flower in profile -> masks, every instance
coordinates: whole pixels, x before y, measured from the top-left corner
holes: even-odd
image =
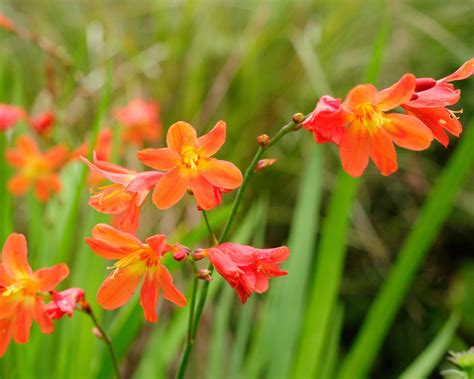
[[[445,107],[456,104],[460,100],[461,91],[453,86],[450,82],[466,79],[474,74],[474,58],[463,64],[460,68],[453,73],[441,79],[437,80],[430,78],[417,78],[415,92],[410,101],[402,105],[408,114],[416,117],[426,125],[432,131],[434,138],[444,146],[447,147],[449,143],[449,138],[446,131],[458,138],[462,131],[462,126],[456,114],[462,111],[456,112]]]
[[[45,111],[34,116],[30,118],[29,122],[32,129],[36,131],[38,134],[43,136],[47,135],[50,131],[55,122],[55,114],[51,111]]]
[[[20,136],[17,141],[16,148],[6,150],[6,159],[10,164],[18,169],[17,173],[8,183],[8,187],[11,192],[16,195],[23,195],[30,187],[34,187],[37,196],[40,201],[45,202],[52,195],[60,191],[61,187],[61,183],[58,176],[58,172],[68,158],[68,152],[66,147],[62,145],[58,145],[50,149],[44,153],[41,152],[36,142],[31,138],[27,136]]]
[[[9,128],[13,126],[17,123],[22,119],[26,117],[26,112],[22,108],[6,104],[0,104],[0,132]]]
[[[143,277],[143,282],[140,293],[140,303],[143,309],[145,319],[150,322],[155,322],[159,319],[156,310],[160,292],[163,293],[164,298],[182,307],[186,305],[186,298],[174,285],[171,275],[167,269],[161,262],[163,255],[169,252],[174,252],[175,248],[167,244],[164,235],[157,235],[149,237],[144,244],[134,235],[116,229],[106,224],[99,224],[94,227],[92,232],[93,238],[85,238],[88,244],[95,253],[104,258],[117,260],[112,267],[113,271],[106,279],[98,291],[97,300],[100,305],[106,309],[111,310],[121,307],[130,299]]]
[[[197,138],[196,131],[190,124],[180,121],[170,127],[167,134],[167,148],[153,149],[146,149],[138,152],[138,158],[146,165],[155,169],[168,171],[156,185],[153,195],[153,202],[159,209],[166,209],[177,203],[184,195],[189,187],[192,191],[199,208],[209,210],[220,204],[222,197],[222,193],[239,187],[242,181],[242,174],[236,166],[229,162],[216,159],[211,157],[224,145],[226,134],[226,124],[220,120],[211,131],[205,135]]]
[[[146,142],[155,142],[161,137],[162,127],[159,117],[159,107],[157,103],[152,101],[150,102],[140,99],[133,99],[123,108],[119,108],[114,111],[114,118],[124,126],[122,137],[124,141],[132,143],[138,146],[142,146]]]
[[[45,305],[44,309],[45,309],[50,319],[54,320],[62,317],[67,314],[70,317],[72,317],[73,312],[76,308],[76,304],[85,304],[85,294],[83,289],[79,288],[70,288],[60,292],[53,290],[52,293],[52,301]]]
[[[268,249],[259,249],[249,246],[232,243],[225,243],[202,251],[198,254],[206,256],[221,276],[229,283],[231,287],[236,289],[238,295],[243,305],[253,292],[262,293],[268,290],[269,278],[287,275],[287,272],[279,268],[279,264],[283,263],[288,257],[290,252],[287,246]]]
[[[27,260],[27,245],[25,237],[21,234],[14,233],[10,235],[4,245],[2,252],[2,261],[0,265],[0,356],[5,353],[12,337],[16,343],[27,343],[33,321],[38,323],[43,333],[52,333],[54,326],[46,311],[42,295],[54,290],[57,285],[69,275],[69,268],[64,264],[59,264],[50,268],[44,268],[33,272]]]
[[[113,215],[113,224],[119,229],[133,233],[135,233],[139,224],[140,210],[148,195],[151,189],[163,175],[161,172],[151,171],[140,173],[135,172],[115,164],[100,160],[95,155],[93,164],[82,156],[81,160],[89,166],[94,173],[112,182],[112,184],[100,187],[92,191],[93,193],[89,200],[89,205],[101,213],[109,214]]]

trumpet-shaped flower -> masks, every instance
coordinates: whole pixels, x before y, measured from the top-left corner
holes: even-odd
[[[61,183],[58,176],[58,171],[66,161],[68,156],[68,152],[66,147],[62,145],[55,146],[43,154],[34,140],[26,136],[22,136],[18,138],[16,148],[6,150],[6,158],[9,163],[18,169],[17,173],[8,183],[8,187],[11,192],[16,195],[20,195],[25,193],[29,187],[34,187],[37,196],[39,200],[45,202],[53,194],[58,192],[61,188]]]
[[[286,271],[280,269],[278,265],[282,263],[288,258],[290,252],[287,246],[268,249],[259,249],[249,246],[232,243],[223,243],[223,244],[204,250],[201,254],[207,257],[220,275],[229,283],[231,287],[236,289],[238,295],[243,305],[253,292],[262,293],[268,290],[269,278],[288,275]]]
[[[109,214],[113,215],[113,222],[115,226],[122,230],[135,233],[139,224],[140,210],[148,195],[151,189],[163,175],[163,173],[154,171],[139,173],[135,172],[109,162],[98,160],[95,156],[93,164],[85,158],[81,156],[81,160],[89,166],[93,172],[112,182],[112,184],[101,187],[99,187],[89,199],[89,205],[101,213]]]
[[[26,116],[26,112],[21,108],[14,106],[6,104],[0,104],[0,132],[13,126],[14,125]]]
[[[121,307],[130,299],[143,277],[140,295],[140,303],[143,309],[145,319],[150,322],[156,322],[158,318],[156,310],[160,292],[164,293],[163,297],[181,307],[186,305],[186,298],[174,285],[171,275],[167,269],[161,262],[163,255],[168,252],[173,252],[175,248],[167,244],[164,235],[157,235],[149,237],[144,244],[134,235],[116,229],[106,224],[100,224],[95,226],[92,232],[93,238],[86,238],[86,241],[93,251],[104,258],[117,260],[112,267],[113,271],[104,282],[98,291],[97,300],[100,305],[106,309],[111,310]]]
[[[52,333],[54,326],[46,311],[42,295],[54,290],[57,285],[69,275],[69,268],[63,263],[50,268],[44,268],[33,272],[27,260],[27,245],[25,237],[20,234],[13,234],[8,237],[2,251],[2,261],[0,265],[0,356],[5,353],[12,337],[18,343],[24,343],[28,342],[31,327],[33,320],[38,323],[43,333]]]
[[[189,124],[185,122],[177,122],[170,127],[167,134],[167,148],[155,149],[146,149],[138,152],[138,158],[146,165],[155,169],[168,171],[156,185],[153,195],[153,202],[159,209],[166,209],[177,203],[184,195],[187,189],[191,189],[198,205],[201,209],[208,210],[220,205],[222,193],[239,187],[242,181],[242,174],[236,166],[229,162],[216,159],[211,157],[221,148],[225,141],[226,131],[226,124],[220,120],[211,131],[205,135],[197,138],[195,129]]]
[[[430,78],[420,78],[416,80],[416,85],[415,92],[410,101],[402,105],[408,114],[416,117],[426,125],[432,131],[434,138],[440,142],[443,146],[447,147],[449,143],[449,138],[446,131],[455,136],[459,137],[462,131],[462,126],[456,115],[457,112],[452,111],[446,107],[457,103],[460,99],[461,91],[453,86],[451,82],[468,78],[474,74],[474,58],[463,64],[460,68],[453,73],[441,79],[437,80]]]
[[[138,146],[142,146],[144,142],[155,142],[161,137],[162,127],[159,117],[159,107],[157,103],[153,102],[148,102],[141,99],[134,99],[127,104],[124,108],[119,108],[114,111],[114,115],[117,121],[121,123],[124,127],[122,137],[124,141],[132,143]]]

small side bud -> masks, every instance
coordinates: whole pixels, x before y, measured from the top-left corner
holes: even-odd
[[[187,254],[183,251],[178,251],[174,253],[173,256],[174,259],[179,262],[185,260],[187,258]]]
[[[106,341],[107,339],[105,337],[97,327],[93,327],[92,330],[92,334],[99,339],[102,340]]]
[[[267,134],[263,134],[257,137],[257,141],[260,146],[265,148],[266,147],[270,144],[271,139]]]
[[[298,124],[304,121],[304,115],[301,113],[295,113],[292,118],[292,121],[297,124]]]
[[[196,271],[196,275],[198,279],[209,281],[213,280],[212,279],[211,272],[207,269],[200,269]]]
[[[263,159],[259,161],[255,167],[254,172],[257,172],[262,170],[266,168],[271,166],[277,162],[277,159]]]
[[[206,254],[204,249],[198,249],[191,255],[193,260],[196,261],[202,260],[202,259],[206,257]]]

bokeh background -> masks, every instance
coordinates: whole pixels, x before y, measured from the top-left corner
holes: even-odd
[[[94,123],[120,129],[111,116],[114,109],[137,97],[159,101],[164,129],[179,119],[191,122],[202,134],[222,118],[228,123],[228,139],[218,157],[235,162],[243,171],[256,151],[255,136],[264,133],[273,134],[297,112],[309,113],[322,94],[344,97],[349,89],[364,80],[368,65],[375,65],[374,82],[381,88],[395,82],[405,72],[437,78],[448,75],[473,55],[474,5],[472,1],[411,0],[269,1],[195,1],[1,0],[0,10],[18,25],[59,45],[73,61],[69,71],[29,42],[0,30],[0,102],[22,105],[33,113],[52,106],[59,118],[49,144],[63,142],[74,148],[88,138]],[[328,145],[316,146],[310,134],[303,130],[288,137],[266,154],[279,162],[255,177],[247,192],[231,239],[266,247],[289,243],[293,248],[288,277],[275,280],[268,294],[254,297],[243,307],[232,291],[215,278],[189,371],[189,378],[287,378],[298,353],[299,337],[309,331],[306,309],[312,291],[321,231],[340,165],[336,148]],[[111,334],[127,378],[166,378],[174,375],[186,329],[186,311],[161,303],[159,324],[145,324],[136,300],[117,312],[101,313],[94,296],[106,273],[104,261],[94,255],[83,241],[95,223],[108,220],[87,206],[88,189],[80,184],[82,166],[76,162],[63,170],[64,191],[42,208],[31,198],[8,198],[1,227],[2,244],[10,230],[27,233],[34,266],[49,265],[66,260],[73,270],[67,285],[82,287]],[[363,177],[352,210],[340,300],[344,310],[335,344],[336,358],[344,356],[434,184],[459,143],[452,137],[448,150],[435,142],[428,151],[417,153],[399,150],[399,172],[384,178],[371,165]],[[444,224],[432,244],[376,360],[370,378],[396,378],[430,343],[453,311],[459,312],[460,322],[450,347],[458,350],[474,344],[474,173],[470,172]],[[51,337],[36,332],[27,346],[11,346],[8,355],[0,360],[0,378],[105,378],[113,376],[104,345],[92,335],[90,321],[79,313],[71,319],[62,319]],[[205,229],[191,199],[174,208],[161,213],[149,203],[145,208],[139,234],[166,233],[174,241],[201,247],[206,243]],[[466,128],[474,115],[473,79],[457,83],[464,95],[457,108],[463,108],[462,121]],[[135,158],[136,148],[115,146],[116,161],[134,169],[143,169]],[[190,271],[175,264],[178,286],[189,293]],[[218,230],[232,200],[227,194],[223,207],[209,214]],[[382,34],[384,39],[380,63],[372,59],[375,40]],[[26,126],[18,126],[11,138],[27,132]],[[105,107],[101,100],[106,86],[110,87]],[[439,366],[431,376],[439,377]]]

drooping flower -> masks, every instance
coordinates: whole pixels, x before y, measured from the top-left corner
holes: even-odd
[[[85,293],[83,289],[79,288],[70,288],[60,292],[53,290],[52,293],[52,301],[45,305],[44,309],[45,309],[50,319],[54,320],[62,317],[67,314],[68,317],[72,317],[73,312],[76,308],[76,304],[82,304],[85,300]]]
[[[207,257],[220,275],[229,283],[231,287],[236,289],[238,295],[243,305],[253,292],[262,293],[268,290],[269,278],[287,275],[287,272],[279,268],[279,264],[283,263],[288,257],[290,252],[287,246],[268,249],[259,249],[249,246],[232,243],[225,243],[205,250],[199,253]]]
[[[16,195],[23,195],[30,187],[34,187],[37,196],[40,201],[45,202],[52,195],[60,191],[61,185],[58,175],[59,170],[67,160],[68,154],[67,148],[62,145],[58,145],[50,149],[44,153],[41,152],[36,142],[31,138],[27,136],[20,136],[17,141],[16,148],[6,150],[6,159],[10,164],[18,169],[17,174],[9,180],[8,187],[11,192]]]
[[[116,259],[115,264],[111,267],[114,271],[108,276],[98,291],[97,300],[100,305],[106,309],[111,310],[121,307],[130,299],[143,277],[140,295],[140,303],[143,309],[145,319],[150,322],[155,322],[159,319],[156,310],[160,293],[163,293],[164,298],[182,307],[186,305],[186,298],[174,285],[171,275],[167,269],[161,262],[163,255],[169,252],[174,252],[175,248],[167,244],[164,235],[157,235],[147,238],[146,243],[142,243],[136,236],[116,229],[106,224],[99,224],[94,227],[92,232],[93,238],[85,238],[88,244],[95,253],[106,259]]]
[[[34,130],[40,135],[44,136],[48,134],[54,124],[56,119],[54,113],[51,111],[45,111],[34,116],[30,118],[29,122],[33,130]]]
[[[415,92],[410,101],[402,105],[408,114],[416,117],[426,125],[432,131],[434,138],[440,142],[443,146],[447,147],[449,143],[449,138],[446,131],[455,136],[459,137],[462,131],[462,126],[457,117],[455,112],[445,107],[458,103],[460,97],[461,91],[453,86],[450,82],[466,79],[474,74],[474,58],[463,64],[460,68],[453,73],[441,79],[437,80],[430,78],[417,78]]]
[[[2,261],[0,265],[0,356],[5,353],[12,337],[16,343],[24,343],[28,342],[31,327],[33,320],[38,323],[43,333],[52,333],[54,326],[46,311],[42,295],[54,290],[57,285],[69,275],[69,268],[64,264],[59,264],[50,268],[44,268],[33,272],[27,260],[27,245],[25,237],[21,234],[14,234],[9,236],[2,250]]]
[[[91,168],[93,172],[112,182],[112,184],[98,188],[96,192],[89,198],[89,205],[101,213],[109,214],[113,215],[113,224],[119,229],[133,233],[135,233],[139,224],[140,210],[148,195],[151,189],[163,175],[161,172],[151,171],[139,173],[132,171],[115,164],[94,158],[94,163],[89,162],[85,157],[80,158]]]
[[[22,108],[6,104],[0,104],[0,132],[9,128],[13,126],[26,116],[26,112]]]
[[[155,142],[161,137],[162,127],[159,117],[159,107],[157,103],[152,101],[150,102],[140,99],[133,99],[123,108],[119,108],[114,111],[114,116],[118,122],[124,126],[122,137],[124,141],[132,143],[138,146],[142,146],[146,142]]]
[[[201,209],[208,210],[220,205],[222,193],[239,187],[242,181],[242,174],[236,166],[229,162],[216,159],[211,157],[221,148],[225,141],[226,131],[226,124],[220,120],[210,132],[198,138],[195,130],[190,124],[180,121],[170,127],[167,134],[167,148],[155,149],[146,149],[138,152],[138,158],[146,165],[155,169],[168,171],[156,185],[153,195],[153,202],[159,209],[166,209],[177,203],[184,195],[187,189],[191,189],[198,205]]]

